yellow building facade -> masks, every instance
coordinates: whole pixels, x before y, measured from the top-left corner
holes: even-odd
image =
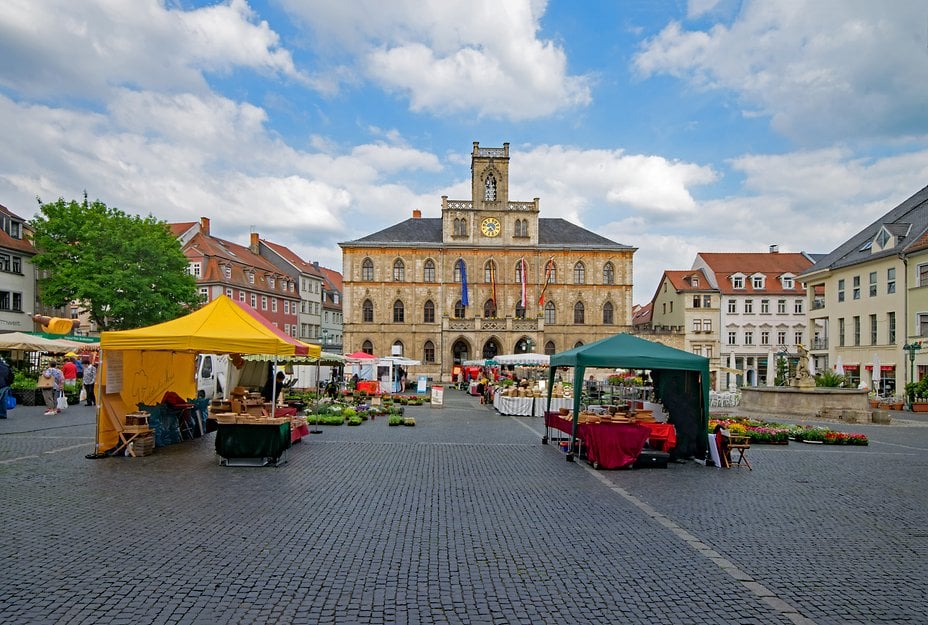
[[[511,353],[535,352],[553,354],[631,329],[633,247],[620,244],[562,219],[540,217],[540,199],[514,201],[509,198],[509,143],[499,148],[483,148],[475,141],[471,157],[472,200],[441,199],[441,218],[423,218],[417,209],[409,219],[365,237],[340,244],[343,255],[345,353],[364,351],[378,356],[399,355],[422,361],[414,373],[448,381],[454,365]]]

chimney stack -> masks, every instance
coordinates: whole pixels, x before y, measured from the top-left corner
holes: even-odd
[[[200,231],[205,235],[210,235],[210,219],[206,217],[200,217]]]
[[[412,218],[415,219],[421,219],[422,214],[420,209],[414,209],[412,213]]]
[[[250,244],[249,248],[252,253],[258,254],[259,250],[259,234],[256,232],[250,232]]]
[[[776,244],[771,244],[769,247],[769,251],[771,254],[775,254],[779,252],[778,245]]]

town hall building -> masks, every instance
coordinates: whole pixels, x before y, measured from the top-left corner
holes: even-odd
[[[540,218],[540,200],[514,201],[509,198],[509,144],[489,149],[474,141],[472,155],[472,200],[454,200],[441,196],[441,218],[422,218],[420,210],[412,210],[412,218],[356,240],[340,243],[343,253],[344,352],[362,351],[379,356],[399,355],[422,361],[414,373],[448,381],[454,365],[469,360],[489,359],[499,354],[534,352],[553,354],[632,329],[632,258],[636,248],[618,243],[559,218]]]

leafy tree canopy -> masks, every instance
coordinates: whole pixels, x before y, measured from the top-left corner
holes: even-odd
[[[57,308],[73,301],[81,302],[92,319],[103,330],[131,329],[171,320],[200,305],[195,280],[187,271],[188,262],[167,224],[152,217],[132,216],[96,200],[89,204],[85,195],[83,202],[59,200],[40,205],[40,213],[31,223],[34,233],[34,244],[38,251],[32,262],[46,274],[39,281],[43,302]]]

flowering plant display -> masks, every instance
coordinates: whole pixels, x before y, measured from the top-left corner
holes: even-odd
[[[713,432],[718,425],[736,435],[748,436],[752,443],[765,444],[786,444],[790,438],[797,441],[815,441],[827,444],[868,445],[869,441],[866,435],[859,433],[847,433],[835,431],[825,427],[801,425],[788,425],[741,417],[733,417],[721,419],[716,418],[710,419],[708,431]]]

